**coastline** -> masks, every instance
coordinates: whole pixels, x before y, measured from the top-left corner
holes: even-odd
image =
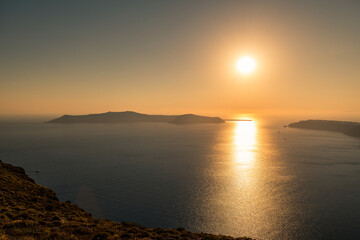
[[[92,239],[97,240],[108,239],[110,240],[117,239],[210,239],[229,240],[233,239],[242,240],[251,240],[251,238],[241,237],[237,238],[228,236],[203,233],[196,233],[190,232],[181,227],[174,229],[148,228],[135,223],[131,223],[123,222],[119,223],[103,219],[96,219],[89,213],[69,201],[63,202],[59,201],[54,191],[45,187],[39,185],[31,178],[27,176],[24,169],[0,161],[0,240],[24,239],[28,240],[49,239]]]
[[[331,120],[303,120],[301,121],[292,123],[288,125],[288,127],[293,128],[295,128],[313,130],[327,131],[338,132],[344,134],[348,136],[360,138],[360,123],[358,122],[337,121]]]

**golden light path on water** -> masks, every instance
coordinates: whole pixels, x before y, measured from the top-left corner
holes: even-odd
[[[290,208],[285,193],[281,190],[283,181],[288,179],[281,176],[282,167],[277,160],[277,148],[272,139],[273,134],[256,120],[251,121],[229,121],[219,133],[210,155],[211,163],[206,170],[204,180],[207,187],[201,190],[202,194],[198,194],[196,202],[197,213],[201,216],[195,224],[201,226],[201,230],[237,236],[249,236],[257,238],[271,237],[275,230],[284,224],[284,216],[291,216],[288,212]]]
[[[230,170],[235,175],[230,181],[229,191],[228,194],[235,195],[237,199],[231,203],[237,205],[236,212],[240,215],[237,220],[243,231],[254,237],[259,237],[263,234],[270,236],[271,229],[276,228],[274,211],[277,207],[276,201],[273,194],[271,185],[268,185],[270,179],[277,178],[273,171],[272,158],[273,152],[269,150],[269,140],[264,135],[264,129],[260,127],[258,122],[255,119],[251,121],[237,121],[233,129],[232,159],[230,162]]]
[[[227,196],[228,202],[222,205],[220,212],[229,207],[228,212],[224,219],[231,222],[235,221],[238,223],[228,228],[235,234],[243,234],[258,238],[269,237],[274,233],[274,229],[279,229],[279,225],[284,225],[284,217],[290,209],[289,205],[284,194],[281,190],[282,182],[287,178],[282,178],[280,172],[282,168],[277,161],[277,147],[274,147],[274,143],[267,129],[261,126],[257,119],[250,121],[235,121],[230,131],[227,136],[229,141],[228,149],[229,153],[227,172],[232,176],[228,178],[227,186],[222,193]],[[232,209],[229,209],[230,204]]]
[[[234,160],[237,165],[243,169],[247,169],[252,167],[254,163],[255,159],[255,152],[257,147],[256,142],[256,126],[254,121],[237,121],[234,130]]]

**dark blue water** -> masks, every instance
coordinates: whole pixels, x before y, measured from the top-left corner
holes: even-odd
[[[183,126],[161,123],[125,124],[84,124],[62,125],[35,123],[1,123],[0,128],[0,159],[25,168],[29,175],[38,183],[55,190],[62,201],[69,200],[76,203],[96,216],[118,221],[136,222],[146,226],[172,228],[182,226],[189,230],[266,239],[360,239],[360,140],[337,133],[281,128],[282,124],[264,124],[254,122],[229,122],[219,125],[187,125]]]

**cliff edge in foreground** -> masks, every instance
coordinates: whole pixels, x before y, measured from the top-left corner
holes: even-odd
[[[102,219],[96,219],[76,205],[69,202],[60,202],[57,197],[54,191],[42,186],[38,185],[29,177],[25,173],[24,169],[0,162],[0,240],[41,240],[50,239],[73,240],[92,239],[96,240],[115,239],[202,239],[228,239],[251,240],[248,238],[234,238],[226,236],[206,234],[204,233],[191,233],[182,228],[173,229],[147,228],[136,224],[123,222],[118,223]]]
[[[304,120],[306,121],[301,121],[289,124],[289,127],[296,128],[307,129],[318,130],[331,131],[343,133],[349,136],[358,137],[360,137],[360,123],[354,122],[339,121],[323,120]]]

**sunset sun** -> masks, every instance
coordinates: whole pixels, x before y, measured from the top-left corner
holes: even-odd
[[[236,68],[240,73],[244,74],[248,74],[252,73],[255,69],[256,67],[256,63],[255,59],[249,56],[244,56],[240,58],[239,58],[236,63]]]

